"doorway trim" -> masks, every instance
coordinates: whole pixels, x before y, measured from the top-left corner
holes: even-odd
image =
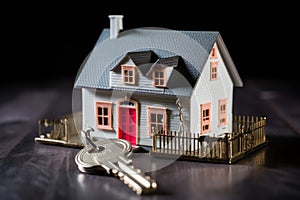
[[[138,103],[137,101],[132,99],[133,98],[128,98],[126,95],[124,98],[118,99],[117,105],[118,105],[118,123],[118,127],[117,136],[119,139],[121,135],[119,127],[121,124],[121,115],[120,108],[134,108],[136,113],[136,119],[135,136],[136,138],[135,145],[138,145],[139,137],[138,125],[139,123],[139,114]]]

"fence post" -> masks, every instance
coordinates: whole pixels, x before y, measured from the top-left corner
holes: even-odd
[[[176,131],[171,131],[171,133],[174,137],[173,136],[174,144],[174,152],[177,153],[177,144],[176,146],[177,140],[176,135]]]
[[[262,144],[263,142],[263,134],[264,120],[265,119],[261,118],[261,123],[260,123],[257,131],[259,135],[259,144]]]
[[[200,143],[199,138],[200,140],[200,134],[199,133],[195,134],[197,135],[197,156],[200,157]]]
[[[155,134],[151,137],[153,138],[152,143],[153,141],[152,148],[155,153],[156,151],[156,135]]]
[[[267,141],[266,140],[265,128],[266,126],[266,117],[264,117],[263,122],[263,130],[262,128],[263,134],[263,142]]]
[[[230,134],[226,133],[225,134],[225,154],[227,162],[229,162],[230,158],[229,145],[229,136],[228,135]]]
[[[65,118],[64,121],[64,135],[65,141],[68,141],[69,139],[69,134],[70,134],[68,130],[70,129],[68,129],[69,123],[69,119]]]
[[[201,140],[200,141],[201,136],[200,132],[199,135],[200,137],[199,137],[201,149],[200,153],[202,158],[203,156],[204,158],[205,151],[204,153],[203,140]]]
[[[193,150],[194,154],[193,152],[194,157],[196,154],[196,135],[197,134],[193,133],[194,139],[193,137],[194,142],[193,146],[194,144],[194,152]]]
[[[261,125],[261,119],[260,119],[257,117],[255,117],[255,132],[258,136],[258,141],[257,145],[261,144],[261,127],[262,123]]]
[[[161,142],[162,144],[161,135],[159,133],[159,148],[161,152],[162,148],[161,146],[162,146]]]
[[[187,154],[190,154],[190,143],[191,145],[190,138],[191,140],[190,132],[187,132],[186,135],[186,148]]]

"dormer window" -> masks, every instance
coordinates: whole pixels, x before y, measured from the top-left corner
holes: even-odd
[[[153,71],[153,85],[157,87],[166,87],[166,73],[164,69],[156,69],[158,70]]]
[[[122,66],[122,79],[124,84],[129,84],[133,85],[136,84],[136,70],[135,66]]]

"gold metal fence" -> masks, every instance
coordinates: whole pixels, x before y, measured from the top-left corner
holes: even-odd
[[[75,113],[73,114],[68,114],[56,119],[48,119],[46,118],[38,121],[38,131],[39,137],[35,137],[35,142],[40,143],[58,145],[74,147],[82,147],[84,146],[81,141],[79,135],[78,130],[82,129],[81,128],[81,120],[82,114],[80,113]]]
[[[216,137],[205,135],[205,136],[198,133],[187,133],[172,131],[167,131],[162,134],[155,134],[153,137],[153,144],[151,153],[155,155],[169,155],[180,156],[181,158],[194,159],[202,161],[230,163],[234,162],[251,152],[266,144],[265,125],[266,127],[266,118],[262,117],[236,116],[235,115],[233,125],[233,133],[226,133],[220,137]]]

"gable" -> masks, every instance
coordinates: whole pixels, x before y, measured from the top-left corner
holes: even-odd
[[[241,79],[233,61],[230,55],[222,38],[220,34],[217,38],[217,41],[216,41],[219,48],[218,48],[223,59],[228,72],[231,78],[234,85],[234,86],[238,87],[242,87],[243,85],[243,83]]]

